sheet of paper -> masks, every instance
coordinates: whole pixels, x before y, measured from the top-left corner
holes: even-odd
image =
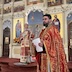
[[[43,48],[38,45],[40,42],[40,38],[37,38],[32,41],[36,47],[36,51],[38,52],[42,52],[43,50]]]

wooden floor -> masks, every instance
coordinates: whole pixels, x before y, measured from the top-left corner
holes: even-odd
[[[15,71],[13,71],[14,68],[15,69],[17,67],[13,67],[13,65],[15,62],[19,62],[21,60],[14,58],[9,58],[1,57],[0,60],[0,72],[12,72],[17,72]],[[68,62],[68,65],[70,72],[72,72],[72,62]],[[9,67],[12,71],[8,71],[6,71],[8,68]],[[18,72],[22,72],[24,71],[20,71]],[[36,70],[35,72],[37,72]],[[4,64],[4,65],[3,66],[3,64]],[[10,67],[9,66],[10,64]],[[20,70],[20,69],[19,68],[19,70]],[[30,72],[30,71],[29,70],[29,72]]]

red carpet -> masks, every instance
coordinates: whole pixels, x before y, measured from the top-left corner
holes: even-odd
[[[0,72],[10,72],[12,71],[9,71],[9,65],[13,66],[13,63],[21,61],[19,59],[13,58],[9,58],[1,57],[0,60]],[[8,71],[7,71],[7,70],[8,70]]]
[[[15,58],[10,58],[0,57],[0,62],[6,62],[10,63],[15,62],[19,62],[19,59]]]
[[[36,64],[33,64],[34,66],[32,68],[30,66],[29,67],[27,67],[24,69],[24,67],[18,67],[18,66],[14,66],[14,63],[19,62],[20,60],[15,58],[5,58],[5,57],[2,57],[0,58],[0,72],[24,72],[24,70],[26,70],[25,72],[32,72],[32,71],[29,71],[29,68],[31,70],[34,69],[35,71],[34,72],[38,72],[36,71]],[[72,72],[72,62],[68,62],[68,67],[69,67],[70,72]],[[18,70],[16,71],[16,70]],[[31,65],[32,66],[32,65]],[[27,71],[28,70],[28,71]]]
[[[25,66],[26,65],[20,66],[16,66],[13,64],[20,61],[21,60],[14,58],[3,58],[5,57],[2,58],[1,56],[0,61],[0,72],[37,72],[37,64],[36,63],[32,63]]]

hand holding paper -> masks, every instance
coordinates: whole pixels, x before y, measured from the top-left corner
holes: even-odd
[[[39,46],[39,43],[41,43],[40,38],[37,38],[32,41],[36,47],[36,51],[38,52],[42,52],[43,50],[43,48]]]

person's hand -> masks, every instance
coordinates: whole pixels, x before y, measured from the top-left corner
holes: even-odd
[[[38,44],[40,47],[43,47],[43,41],[44,40],[40,39],[41,42]]]
[[[43,47],[43,43],[41,43],[37,44],[41,47]]]
[[[32,45],[35,49],[36,47],[33,42]]]
[[[34,34],[31,34],[31,35],[32,40],[35,36]]]

